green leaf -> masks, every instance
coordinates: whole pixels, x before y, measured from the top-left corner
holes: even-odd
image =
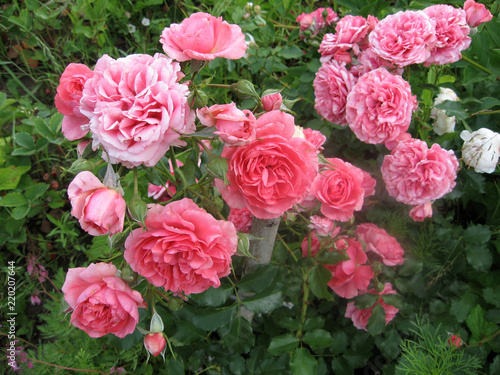
[[[339,357],[334,359],[333,358],[331,366],[334,374],[337,375],[352,375],[354,374],[354,370],[349,363],[348,361],[341,357]]]
[[[17,144],[29,150],[35,149],[35,145],[34,140],[32,136],[26,133],[16,133],[14,139]]]
[[[49,186],[48,184],[44,183],[37,183],[36,185],[32,186],[25,191],[25,195],[29,200],[33,201],[42,195],[48,190]]]
[[[0,206],[7,207],[15,207],[19,206],[26,205],[29,203],[28,201],[23,194],[16,192],[11,192],[13,193],[9,193],[3,197],[0,201]]]
[[[289,47],[285,47],[281,49],[278,53],[278,55],[286,59],[301,58],[304,54],[303,52],[299,47],[295,46],[291,46]]]
[[[334,265],[341,261],[347,260],[348,259],[347,255],[341,253],[336,251],[322,251],[317,257],[318,262],[324,264]]]
[[[26,216],[29,212],[31,207],[30,207],[29,203],[28,205],[24,205],[16,207],[11,211],[11,216],[16,220],[20,220]]]
[[[201,310],[194,315],[192,319],[195,326],[202,329],[209,331],[213,331],[229,323],[233,318],[237,312],[238,309],[236,304],[228,307],[216,309],[212,309],[208,308]]]
[[[334,341],[330,348],[333,354],[339,354],[345,351],[348,346],[350,341],[348,335],[343,331],[340,330],[336,332],[333,332],[332,337]]]
[[[366,293],[361,295],[360,295],[355,298],[355,306],[359,309],[366,309],[372,307],[378,301],[379,295],[378,295],[371,293]]]
[[[184,365],[182,361],[182,357],[178,357],[177,360],[173,358],[169,358],[165,360],[164,368],[168,369],[168,374],[171,375],[184,375],[185,373]]]
[[[332,335],[328,331],[321,329],[317,329],[306,333],[303,337],[303,341],[307,344],[313,349],[318,348],[323,348],[331,346],[334,342]]]
[[[219,333],[226,347],[230,348],[238,353],[248,353],[252,348],[255,344],[255,336],[252,330],[251,324],[246,318],[239,317],[234,319],[230,327],[226,326],[220,329]]]
[[[234,288],[229,284],[225,284],[227,285],[222,285],[217,288],[211,287],[204,292],[203,293],[191,295],[190,298],[198,304],[204,306],[209,306],[216,307],[224,304],[232,293]]]
[[[420,273],[423,268],[423,260],[418,257],[412,255],[407,255],[403,264],[399,269],[399,273],[403,276],[412,276],[416,274]]]
[[[482,272],[488,271],[492,264],[493,259],[490,250],[484,245],[467,245],[465,248],[466,256],[468,263],[476,270]]]
[[[436,105],[436,108],[445,110],[446,111],[446,115],[449,117],[455,116],[458,120],[464,120],[468,118],[468,114],[466,112],[462,102],[458,101],[453,101],[447,100],[442,103]]]
[[[16,188],[22,175],[31,169],[29,166],[15,166],[14,165],[4,168],[0,168],[0,190],[11,190]]]
[[[299,338],[294,335],[290,334],[285,334],[287,335],[276,336],[272,339],[269,345],[268,350],[271,354],[275,355],[279,355],[288,352],[298,347],[300,341]]]
[[[291,354],[290,363],[290,368],[295,375],[316,375],[317,362],[315,358],[311,354],[308,349],[304,348],[298,348]]]
[[[334,299],[332,294],[328,291],[327,286],[332,277],[332,273],[328,269],[320,265],[316,265],[318,266],[313,267],[309,275],[308,280],[311,292],[318,298],[333,301]]]
[[[483,290],[483,296],[486,302],[491,304],[498,308],[500,308],[500,285],[495,286],[484,289]]]
[[[246,298],[242,301],[243,305],[249,310],[255,313],[267,313],[281,306],[283,302],[283,293],[279,290],[277,291],[272,287],[262,292]]]
[[[496,324],[489,322],[484,318],[485,312],[479,304],[470,312],[465,321],[468,327],[472,334],[470,339],[472,344],[473,341],[479,342],[483,337],[491,336],[498,328]]]
[[[383,297],[382,298],[385,303],[389,305],[393,306],[397,308],[400,308],[402,304],[402,299],[400,295],[394,294],[386,294],[381,296]]]
[[[467,228],[464,232],[463,237],[464,240],[473,244],[483,244],[489,241],[491,237],[491,231],[489,227],[485,225],[478,224],[476,225],[472,225]]]
[[[276,276],[277,271],[277,267],[273,265],[259,265],[251,274],[247,274],[242,278],[238,284],[239,291],[248,292],[253,292],[258,293],[262,291],[270,285],[272,285]]]
[[[384,329],[386,325],[385,316],[385,311],[380,303],[373,308],[371,317],[369,319],[366,327],[369,333],[373,335],[380,334]]]

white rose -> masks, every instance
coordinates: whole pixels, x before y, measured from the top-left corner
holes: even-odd
[[[434,119],[434,130],[438,135],[442,135],[446,133],[450,133],[454,131],[455,127],[456,120],[455,116],[449,117],[446,115],[446,111],[444,110],[433,107],[431,113],[430,117]],[[435,99],[434,106],[442,103],[447,100],[455,101],[460,100],[456,94],[453,90],[446,88],[440,88],[440,92]]]
[[[471,133],[465,130],[461,132],[460,137],[465,141],[462,150],[462,157],[464,161],[468,166],[473,167],[476,172],[481,173],[491,173],[495,171],[500,155],[500,134],[492,131],[486,128],[482,128]]]

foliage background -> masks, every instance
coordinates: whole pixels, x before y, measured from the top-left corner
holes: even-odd
[[[458,366],[475,357],[479,374],[500,374],[500,237],[500,189],[497,172],[487,176],[462,167],[454,192],[437,202],[433,219],[418,224],[409,219],[407,209],[377,189],[377,200],[355,218],[357,222],[370,221],[386,229],[405,248],[407,261],[401,268],[383,270],[400,294],[399,314],[384,330],[358,331],[344,315],[345,301],[321,299],[301,271],[321,273],[311,259],[302,259],[299,247],[305,232],[288,232],[276,245],[271,264],[242,280],[227,278],[221,287],[190,298],[187,303],[171,297],[157,308],[164,321],[172,352],[167,351],[166,362],[156,357],[147,362],[141,334],[137,332],[121,341],[113,336],[94,339],[70,325],[62,307],[60,290],[68,268],[108,259],[112,253],[105,238],[89,238],[71,215],[65,189],[75,174],[68,171],[76,157],[76,143],[65,140],[60,132],[62,116],[56,112],[53,102],[60,75],[70,62],[80,62],[92,67],[103,53],[116,58],[133,53],[160,53],[159,35],[171,22],[179,22],[194,11],[205,11],[239,25],[255,39],[246,58],[236,61],[216,59],[197,78],[201,88],[209,93],[210,104],[239,101],[230,91],[202,86],[207,78],[221,84],[231,84],[242,78],[252,81],[259,93],[269,88],[281,89],[285,97],[298,100],[293,107],[297,124],[322,131],[329,138],[324,156],[340,157],[368,171],[383,186],[378,169],[385,152],[381,147],[359,143],[350,131],[325,122],[315,113],[312,83],[320,64],[317,49],[320,39],[300,39],[296,17],[322,7],[331,7],[340,15],[375,15],[380,19],[399,10],[418,9],[441,2],[462,7],[463,1],[376,1],[344,0],[333,3],[286,0],[269,2],[255,1],[251,10],[245,1],[80,0],[54,1],[27,0],[4,3],[0,9],[0,235],[2,279],[0,310],[5,318],[7,310],[7,265],[10,260],[16,263],[16,329],[20,347],[34,367],[19,362],[23,373],[73,373],[84,369],[91,373],[116,373],[118,368],[136,374],[258,374],[262,373],[329,374],[450,374],[461,373]],[[462,61],[438,69],[415,67],[405,72],[421,106],[411,126],[412,135],[461,154],[460,130],[486,128],[499,132],[500,22],[498,18],[500,1],[484,1],[495,18],[481,27]],[[453,88],[462,100],[446,109],[457,118],[457,132],[439,137],[434,133],[425,108],[430,108],[437,86]],[[232,298],[236,283],[239,291],[257,293],[257,298],[244,305],[257,313],[251,325],[237,314],[240,304]],[[434,368],[452,363],[457,367],[436,372],[411,369],[421,363],[435,363]],[[467,344],[458,349],[447,344],[448,332],[459,335]],[[26,266],[34,260],[48,271],[48,278],[40,280],[40,267],[30,275]],[[313,288],[304,314],[304,291]],[[0,333],[3,339],[9,330],[2,318]],[[240,100],[239,108],[251,108],[256,103]],[[3,354],[0,360],[2,370],[11,371]],[[31,296],[38,295],[42,304],[30,304]],[[194,165],[186,163],[183,172],[188,176]],[[223,207],[220,199],[216,202],[215,210]],[[151,21],[146,27],[142,22],[144,17]]]

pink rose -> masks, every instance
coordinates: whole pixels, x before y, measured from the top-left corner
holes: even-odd
[[[235,208],[231,208],[228,216],[228,220],[232,222],[235,226],[236,230],[243,233],[250,233],[251,228],[253,220],[253,215],[249,209],[245,207],[241,209]]]
[[[325,217],[320,216],[316,215],[314,215],[310,217],[310,224],[307,226],[321,236],[326,236],[332,233],[334,228],[335,228],[335,224],[334,221]]]
[[[430,51],[436,41],[435,24],[423,11],[413,11],[409,10],[404,12],[401,11],[386,17],[378,23],[369,35],[369,41],[372,49],[376,54],[392,63],[402,67],[412,64],[422,63],[428,59],[430,55]]]
[[[321,7],[309,14],[303,13],[297,17],[296,21],[300,23],[300,30],[305,31],[309,29],[314,36],[322,29],[332,24],[338,20],[337,14],[330,8],[325,8],[327,9]],[[323,15],[326,10],[327,15],[326,18]]]
[[[416,96],[411,95],[411,86],[401,77],[390,73],[384,68],[379,68],[361,76],[347,97],[346,108],[346,119],[351,129],[361,141],[372,144],[378,144],[393,141],[408,130],[412,117],[412,113],[417,107]]]
[[[269,136],[274,136],[278,135],[283,137],[289,139],[293,137],[296,130],[295,125],[295,120],[293,116],[287,113],[277,110],[271,110],[271,111],[264,113],[257,119],[256,126],[256,138],[258,139]]]
[[[283,100],[281,95],[278,91],[277,93],[271,94],[266,95],[261,98],[261,102],[265,111],[268,112],[274,110],[279,110],[282,104],[283,104]]]
[[[123,231],[126,203],[122,195],[115,190],[109,188],[100,182],[98,178],[88,171],[83,171],[78,174],[68,186],[68,194],[72,207],[71,214],[78,219],[82,229],[94,236],[119,233]]]
[[[470,28],[466,21],[466,14],[464,10],[455,8],[449,5],[433,5],[422,10],[436,23],[436,34],[437,40],[430,51],[431,53],[430,57],[424,62],[424,66],[429,66],[432,64],[442,65],[455,62],[461,59],[461,51],[466,49],[470,46],[471,40],[469,36]]]
[[[429,149],[426,143],[417,139],[412,139],[398,144],[391,154],[385,156],[381,169],[388,193],[398,201],[412,205],[420,205],[440,198],[451,191],[455,187],[458,167],[458,160],[452,151],[442,149],[439,145],[435,144]]]
[[[223,142],[232,146],[239,146],[253,141],[256,137],[256,120],[252,112],[248,110],[241,110],[237,108],[235,103],[230,104],[216,105],[209,107],[205,107],[197,110],[197,115],[201,123],[206,126],[215,126],[217,131],[213,133],[219,135]]]
[[[472,28],[476,27],[483,23],[488,22],[494,17],[486,8],[484,4],[477,3],[473,0],[466,0],[463,8],[466,13],[466,20],[469,26]]]
[[[172,202],[164,206],[157,204],[149,205],[149,209],[145,219],[145,228],[139,228],[132,231],[125,241],[125,248],[124,257],[134,271],[144,277],[152,284],[157,287],[162,287],[175,293],[183,293],[187,295],[193,293],[200,293],[211,287],[216,288],[220,286],[220,278],[229,275],[231,268],[231,257],[236,251],[238,239],[234,225],[230,221],[217,220],[203,209],[199,207],[189,198],[185,198],[179,201]]]
[[[327,138],[319,131],[308,128],[307,128],[303,130],[303,132],[304,136],[307,141],[314,145],[318,152],[321,152],[323,149],[323,144],[326,142]]]
[[[411,209],[409,214],[412,219],[417,222],[423,222],[425,218],[432,217],[433,213],[432,207],[432,203],[431,202],[428,202],[415,206]]]
[[[245,42],[245,37],[238,25],[230,24],[222,20],[222,17],[215,17],[206,13],[199,12],[193,14],[188,18],[183,20],[180,24],[170,24],[170,27],[164,29],[160,39],[164,52],[171,58],[181,62],[193,59],[198,60],[213,60],[214,58],[221,57],[228,59],[239,59],[244,56],[247,46]]]
[[[89,130],[89,119],[80,112],[80,100],[82,97],[82,92],[86,81],[92,77],[94,73],[86,65],[71,63],[66,68],[60,78],[59,86],[57,88],[57,93],[55,97],[55,105],[59,112],[64,115],[62,126],[62,131],[65,137],[70,140],[76,140],[85,136]]]
[[[351,219],[355,211],[360,211],[363,205],[365,196],[374,194],[375,180],[367,173],[349,163],[337,158],[329,158],[323,168],[317,175],[312,184],[312,191],[321,204],[321,211],[323,215],[332,220],[347,221]]]
[[[154,333],[150,333],[144,336],[144,346],[149,353],[155,357],[162,353],[165,348],[166,344],[166,338],[162,332],[158,332]]]
[[[383,59],[379,56],[373,52],[372,48],[367,48],[361,52],[357,57],[357,61],[351,66],[349,71],[357,78],[361,77],[364,74],[381,67],[384,67],[391,71],[394,74],[402,75],[404,69],[396,69],[396,66],[392,64],[388,61]]]
[[[83,91],[82,104],[82,112],[89,117],[94,149],[101,145],[106,153],[102,155],[112,163],[120,162],[129,168],[143,164],[150,167],[154,166],[171,146],[185,146],[185,142],[180,140],[181,135],[195,132],[194,118],[196,114],[189,108],[187,97],[189,93],[187,85],[178,82],[183,76],[179,64],[160,54],[153,56],[136,54],[115,60],[106,55],[100,58],[96,65],[93,78],[88,80]]]
[[[403,255],[404,255],[404,251],[394,237],[390,236],[385,230],[380,228],[373,224],[369,223],[365,223],[357,226],[356,233],[358,239],[366,244],[366,252],[373,252],[378,255],[386,266],[394,266],[403,264],[404,260]]]
[[[96,338],[111,333],[120,338],[124,338],[128,334],[133,333],[139,320],[138,307],[145,307],[141,294],[133,290],[120,278],[116,276],[118,270],[113,264],[99,263],[91,263],[88,267],[72,268],[68,270],[62,290],[66,301],[73,310],[71,322],[74,326],[83,330],[88,333],[90,337]]]
[[[334,60],[325,63],[321,66],[316,74],[313,84],[315,96],[315,108],[319,115],[332,123],[344,126],[348,124],[345,117],[345,112],[346,100],[348,95],[355,83],[355,77],[346,69],[345,64]]]
[[[336,243],[338,252],[345,250],[350,260],[342,261],[334,265],[325,265],[332,273],[332,278],[328,284],[338,296],[348,299],[355,297],[362,291],[366,290],[371,280],[375,275],[370,265],[364,265],[368,259],[362,248],[361,243],[352,238],[338,240]]]
[[[389,283],[385,283],[383,292],[378,292],[374,289],[369,290],[364,293],[359,293],[362,294],[369,293],[379,295],[378,301],[374,305],[369,308],[365,309],[359,309],[356,307],[354,302],[348,302],[345,315],[346,318],[351,318],[355,327],[367,331],[366,327],[369,319],[371,317],[373,308],[377,305],[380,304],[383,308],[385,312],[385,316],[386,326],[394,317],[398,313],[399,309],[391,305],[386,304],[383,300],[382,296],[388,294],[397,294],[395,290],[392,289],[392,285]]]
[[[247,207],[253,215],[261,219],[267,219],[279,217],[294,205],[302,200],[317,172],[317,155],[314,146],[302,138],[295,138],[288,139],[279,136],[260,138],[246,145],[235,148],[225,148],[221,156],[229,159],[227,177],[229,184],[225,185],[220,179],[215,181],[217,187],[228,205],[233,208],[240,208]]]

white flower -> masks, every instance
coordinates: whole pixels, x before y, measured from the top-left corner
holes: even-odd
[[[149,19],[145,17],[141,20],[142,25],[145,26],[149,26],[150,24],[150,19]]]
[[[128,30],[130,34],[131,32],[131,34],[135,32],[136,30],[136,26],[132,24],[127,24]]]
[[[455,116],[449,117],[446,115],[446,111],[444,110],[433,107],[431,113],[430,117],[434,119],[434,130],[438,135],[442,135],[446,133],[450,133],[454,131],[455,127],[456,120]],[[434,106],[442,103],[447,100],[458,101],[459,99],[455,92],[453,90],[446,88],[440,88],[440,92],[435,99]]]
[[[465,130],[461,132],[460,137],[465,141],[462,150],[462,157],[464,161],[468,166],[473,167],[476,172],[481,173],[491,173],[495,171],[500,155],[500,134],[492,131],[486,128],[482,128],[471,133],[469,131]]]

